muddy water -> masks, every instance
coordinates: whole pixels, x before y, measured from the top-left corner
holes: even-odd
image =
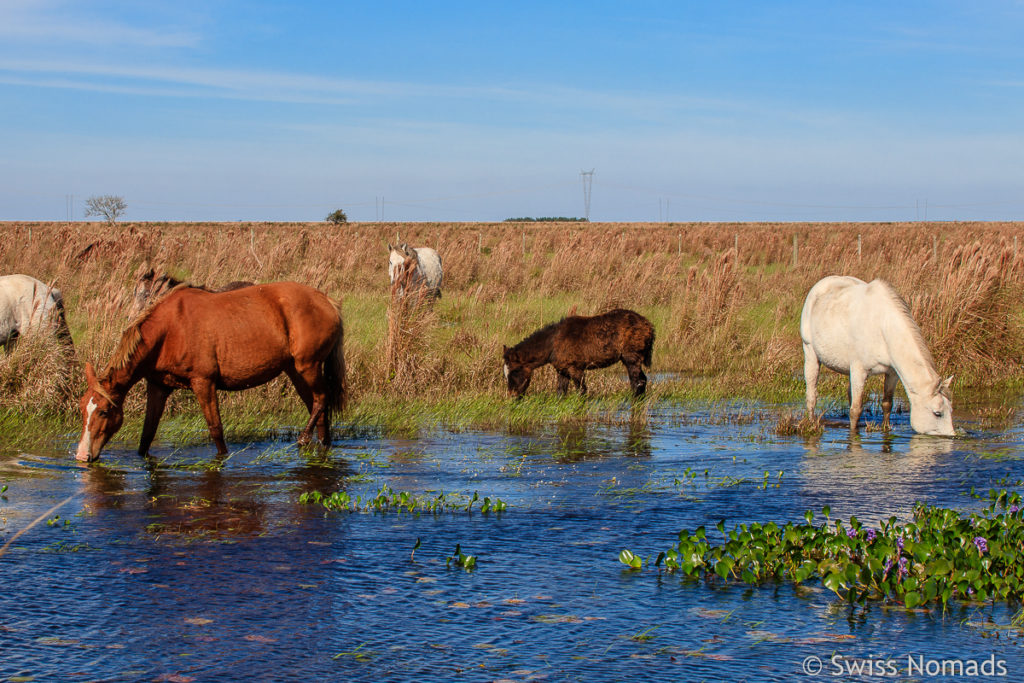
[[[968,510],[980,507],[969,489],[1010,488],[1024,477],[1021,424],[990,431],[965,422],[969,435],[957,440],[912,437],[904,418],[892,437],[868,432],[853,442],[838,424],[815,442],[773,436],[776,409],[743,405],[723,410],[657,408],[647,424],[587,424],[526,434],[434,431],[403,440],[372,433],[348,433],[327,457],[299,453],[286,443],[231,444],[237,451],[216,469],[208,448],[156,450],[160,465],[144,468],[128,440],[115,444],[100,467],[80,468],[66,455],[74,435],[57,436],[50,451],[0,455],[0,481],[9,485],[0,504],[0,540],[6,542],[42,515],[42,521],[14,541],[0,563],[0,680],[597,680],[793,680],[806,657],[820,657],[825,678],[837,678],[831,655],[894,660],[912,679],[935,679],[906,670],[907,661],[1002,659],[1011,679],[1024,676],[1024,654],[1016,637],[991,637],[975,624],[1010,621],[1013,611],[1005,607],[909,612],[877,606],[852,611],[815,585],[802,588],[689,583],[655,571],[625,572],[616,557],[623,547],[650,559],[670,546],[681,527],[802,518],[804,510],[831,506],[832,515],[874,522],[890,515],[907,516],[915,499]],[[439,491],[501,498],[510,507],[498,515],[453,510],[437,514],[331,513],[296,502],[309,489],[370,497],[384,485],[432,499]],[[479,559],[475,572],[445,566],[456,545]]]

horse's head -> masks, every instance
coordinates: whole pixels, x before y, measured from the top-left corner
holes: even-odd
[[[504,372],[508,385],[508,391],[517,398],[521,397],[526,391],[531,380],[532,370],[526,363],[524,358],[516,349],[505,346],[503,351],[504,365]]]
[[[400,275],[401,268],[406,259],[406,255],[405,251],[408,247],[405,243],[395,246],[388,242],[388,264],[389,279],[393,285]]]
[[[154,289],[154,283],[156,276],[154,269],[150,268],[140,276],[136,284],[133,295],[131,307],[129,313],[129,318],[134,318],[146,308]]]
[[[80,406],[83,422],[83,430],[76,454],[76,458],[81,461],[91,462],[99,458],[102,448],[121,426],[123,419],[123,412],[119,401],[115,400],[97,377],[91,363],[86,363],[85,372],[88,385],[87,390],[80,400]]]
[[[911,425],[915,432],[922,434],[941,436],[954,436],[955,432],[952,421],[952,405],[950,395],[950,387],[953,377],[951,376],[945,380],[939,380],[929,395],[919,396],[917,401],[911,401],[911,412],[910,419]]]

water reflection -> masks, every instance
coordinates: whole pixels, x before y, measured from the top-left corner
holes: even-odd
[[[223,461],[199,470],[151,466],[141,470],[125,470],[103,466],[86,467],[81,475],[86,506],[93,511],[129,509],[144,512],[144,516],[113,516],[121,524],[133,524],[152,534],[180,534],[184,536],[250,536],[266,532],[273,499],[278,497],[295,498],[303,491],[317,490],[327,493],[343,489],[351,472],[344,462],[313,458],[301,462],[283,472],[276,472],[256,466],[246,469],[225,469]],[[274,523],[281,522],[279,513]],[[135,533],[139,528],[126,530]]]
[[[936,489],[944,485],[937,480],[937,473],[955,450],[956,440],[915,434],[908,439],[890,434],[879,435],[851,434],[845,442],[823,444],[819,441],[804,442],[805,457],[801,459],[799,472],[804,493],[834,491],[838,500],[851,499],[856,501],[855,508],[883,516],[905,516],[914,501],[936,496]]]

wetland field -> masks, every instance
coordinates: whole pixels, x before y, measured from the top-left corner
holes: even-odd
[[[1024,674],[1024,628],[1018,599],[979,600],[971,587],[944,604],[892,598],[848,602],[823,580],[747,582],[736,576],[687,578],[656,561],[686,531],[704,527],[711,543],[739,525],[852,519],[879,531],[887,520],[910,526],[917,501],[969,516],[989,503],[989,491],[1024,489],[1024,303],[1024,254],[1017,254],[1024,223],[790,224],[176,224],[1,223],[0,272],[29,274],[62,289],[77,357],[70,363],[48,341],[26,338],[0,361],[0,681],[415,680],[794,680],[812,673],[848,681],[884,677],[897,680],[957,680],[973,669],[1017,679]],[[329,451],[297,448],[294,437],[305,421],[299,401],[284,381],[221,398],[230,455],[217,459],[192,396],[176,392],[147,462],[135,455],[144,409],[143,390],[128,395],[125,424],[97,463],[84,467],[71,456],[82,427],[76,399],[85,386],[79,362],[105,364],[125,327],[136,277],[150,265],[199,284],[296,279],[342,300],[350,401]],[[890,434],[879,431],[881,379],[870,380],[865,427],[850,435],[842,379],[822,376],[822,426],[809,434],[790,427],[803,411],[802,356],[797,329],[802,299],[815,280],[836,273],[889,280],[907,299],[943,376],[953,375],[955,439],[913,435],[901,388]],[[619,306],[634,309],[653,321],[657,335],[647,400],[632,401],[622,366],[587,373],[590,396],[557,398],[552,368],[539,370],[522,402],[505,396],[501,349],[571,312],[588,315]],[[387,242],[436,247],[444,262],[443,297],[434,305],[396,320],[389,301]],[[642,563],[637,570],[619,560],[626,548]]]

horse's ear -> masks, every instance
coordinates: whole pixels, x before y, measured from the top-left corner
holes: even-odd
[[[88,386],[91,387],[98,383],[94,368],[91,362],[86,362],[84,369],[85,374]]]
[[[939,387],[939,392],[941,393],[948,394],[950,390],[951,384],[954,378],[952,375],[940,382]]]
[[[416,255],[406,242],[401,245],[401,249],[407,257],[412,257]]]
[[[394,247],[392,246],[390,242],[388,242],[387,245],[388,252],[394,251]]]

